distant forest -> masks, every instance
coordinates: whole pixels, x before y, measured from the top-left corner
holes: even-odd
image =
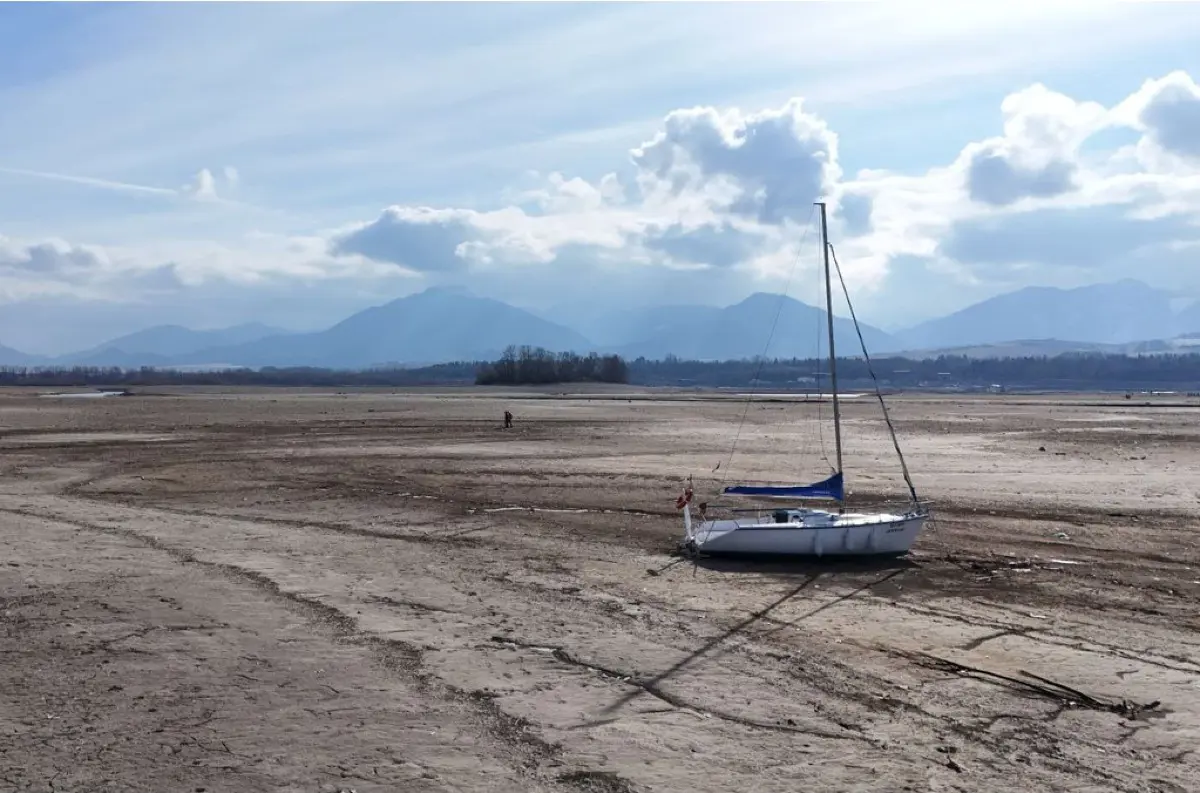
[[[544,384],[586,382],[624,383],[646,386],[755,388],[799,390],[828,390],[828,362],[823,360],[751,360],[714,362],[673,359],[624,361],[616,356],[557,354],[528,349],[512,351],[497,361],[449,363],[417,368],[385,368],[351,371],[299,367],[289,368],[235,369],[199,372],[148,368],[125,370],[117,368],[81,367],[56,369],[15,367],[0,368],[0,386],[78,387],[186,386],[399,387],[425,385],[464,386],[475,384]],[[880,358],[872,361],[881,386],[894,390],[991,389],[1010,390],[1167,390],[1200,391],[1200,354],[1131,356],[1089,353],[1000,359],[975,359],[962,356],[944,356],[930,359]],[[838,361],[840,386],[844,391],[871,385],[865,361],[856,357]]]
[[[952,388],[1022,390],[1059,390],[1200,389],[1200,354],[1131,356],[1112,354],[1080,353],[1055,356],[985,359],[956,356],[916,359],[894,357],[872,358],[872,366],[881,386],[894,389],[939,389]],[[828,361],[822,360],[732,361],[717,363],[668,359],[661,361],[636,360],[630,364],[630,382],[650,386],[687,385],[714,387],[747,387],[751,385],[804,390],[818,387],[829,390]],[[861,388],[872,383],[866,360],[860,358],[838,359],[839,389]]]
[[[509,347],[498,361],[479,365],[476,371],[475,383],[479,385],[533,385],[593,382],[620,384],[628,383],[628,368],[623,359],[616,355],[602,356],[591,354],[585,357],[570,353],[554,353],[544,349],[524,346],[519,348]]]

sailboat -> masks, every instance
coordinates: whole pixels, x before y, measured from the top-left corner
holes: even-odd
[[[708,519],[709,504],[699,504],[699,520],[692,513],[693,488],[690,482],[675,504],[682,511],[685,532],[684,551],[695,554],[753,554],[799,556],[900,556],[909,551],[929,516],[927,506],[918,498],[878,384],[875,389],[912,501],[894,512],[846,511],[841,419],[834,334],[833,295],[830,260],[833,246],[829,242],[825,202],[816,202],[820,212],[820,232],[823,256],[829,355],[829,369],[836,450],[836,469],[825,479],[808,485],[740,484],[721,488],[724,495],[771,499],[774,506],[731,510],[734,518]],[[804,502],[831,501],[837,505],[832,510],[804,506]],[[856,330],[858,323],[838,265],[838,272]],[[860,329],[858,336],[873,380],[874,374]]]

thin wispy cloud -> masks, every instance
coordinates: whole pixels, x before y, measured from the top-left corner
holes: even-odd
[[[186,199],[236,208],[257,209],[248,204],[227,198],[218,193],[225,188],[236,189],[239,179],[237,169],[227,166],[221,172],[221,177],[216,177],[210,169],[200,169],[190,181],[176,189],[85,176],[43,171],[38,171],[0,166],[0,174],[28,179],[42,180],[137,196],[157,197],[172,200]]]
[[[179,191],[166,188],[135,184],[76,175],[30,170],[0,166],[0,174],[36,179],[42,179],[93,188],[131,194],[171,197],[176,197],[180,195]]]

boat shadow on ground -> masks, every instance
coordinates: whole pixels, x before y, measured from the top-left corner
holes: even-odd
[[[650,692],[663,699],[660,686],[683,669],[694,664],[726,641],[744,632],[755,624],[767,618],[777,609],[795,598],[817,581],[819,574],[811,574],[804,576],[791,588],[761,608],[752,612],[743,619],[710,639],[668,668],[650,677],[637,682],[634,689],[604,708],[601,712],[609,715],[631,701],[643,692]],[[592,721],[589,725],[604,723]]]
[[[635,679],[633,689],[602,709],[600,718],[583,722],[581,728],[610,722],[613,713],[644,691],[668,700],[661,686],[686,668],[721,657],[734,649],[731,639],[751,632],[759,640],[789,628],[794,628],[829,610],[862,596],[892,598],[902,597],[903,585],[922,590],[920,580],[931,570],[925,561],[903,556],[869,557],[782,557],[778,555],[696,556],[681,555],[662,567],[646,571],[651,575],[661,575],[674,567],[691,566],[693,574],[700,569],[721,573],[762,575],[787,581],[788,586],[769,601],[693,649],[671,666],[651,676],[642,676]],[[781,614],[781,608],[802,598],[818,581],[841,584],[850,588],[811,605],[799,613]],[[934,589],[949,588],[950,580],[942,581],[934,570]]]
[[[698,568],[713,572],[733,574],[762,574],[787,577],[806,577],[812,575],[860,574],[885,573],[896,571],[919,570],[922,566],[913,560],[900,556],[876,557],[848,556],[830,556],[815,558],[811,556],[783,556],[776,554],[766,554],[760,555],[742,554],[735,556],[697,556],[693,558],[680,558],[679,562],[690,563]]]
[[[810,559],[796,561],[786,569],[793,576],[787,589],[762,606],[692,650],[674,664],[654,675],[636,680],[634,689],[601,710],[602,716],[609,716],[643,692],[649,692],[660,698],[669,699],[662,691],[662,685],[686,668],[701,662],[709,662],[733,650],[730,640],[753,631],[756,639],[760,639],[787,628],[793,628],[827,610],[892,581],[917,565],[909,560],[898,558],[885,559],[833,560],[824,563]],[[795,601],[827,574],[837,570],[839,565],[845,570],[867,575],[868,580],[848,591],[788,619],[779,618],[779,609]],[[716,557],[692,559],[679,558],[671,565],[690,561],[715,563]],[[723,559],[724,564],[746,565],[752,563],[742,556],[735,560]],[[781,566],[783,561],[774,556],[763,564]],[[584,723],[591,726],[607,722],[605,718]],[[808,565],[808,570],[799,569],[799,565]],[[764,623],[770,626],[763,630]]]
[[[658,575],[678,566],[689,566],[693,575],[702,570],[727,576],[732,583],[740,576],[752,577],[763,576],[787,582],[817,577],[830,584],[849,586],[856,592],[867,590],[870,595],[894,600],[917,594],[934,597],[959,597],[976,594],[1013,596],[1023,590],[1028,597],[1034,594],[1033,581],[1020,581],[979,571],[943,558],[905,555],[883,556],[822,556],[740,555],[679,556],[660,569],[646,571],[651,575]]]

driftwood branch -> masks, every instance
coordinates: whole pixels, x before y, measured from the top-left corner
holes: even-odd
[[[1029,680],[1023,679],[922,653],[905,654],[923,666],[961,675],[1001,681],[1017,688],[1061,703],[1069,707],[1081,707],[1098,711],[1111,712],[1133,720],[1143,713],[1156,710],[1162,705],[1160,701],[1143,704],[1124,699],[1115,701],[1098,698],[1044,677],[1023,670],[1019,673]]]

